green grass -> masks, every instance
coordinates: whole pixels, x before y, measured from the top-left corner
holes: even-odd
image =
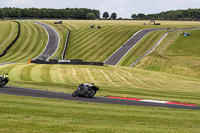
[[[7,46],[12,42],[17,35],[18,30],[18,26],[17,23],[8,21],[0,21],[0,54],[4,51]]]
[[[0,61],[1,63],[8,62],[24,62],[32,59],[36,57],[42,52],[46,45],[47,39],[47,35],[44,29],[38,25],[28,22],[22,22],[22,21],[20,22],[21,26],[21,33],[19,38],[15,44],[9,49],[6,55],[1,58],[0,57]]]
[[[54,26],[53,21],[41,21],[53,26],[59,33],[61,37],[61,38],[66,39],[66,35],[67,27],[71,28],[71,33],[67,52],[66,59],[82,59],[85,61],[99,61],[103,62],[104,61],[117,49],[125,42],[137,31],[142,28],[146,28],[142,24],[142,22],[137,22],[139,21],[134,22],[116,21],[82,21],[66,20],[68,21],[63,21],[63,25],[55,25]],[[91,29],[90,26],[92,24],[101,26],[101,29],[95,29],[97,28]],[[58,51],[56,55],[60,58],[62,51]],[[64,43],[64,42],[59,43],[61,44],[60,48],[62,48]],[[58,28],[60,27],[66,27],[64,28]]]
[[[103,62],[107,58],[121,45],[131,37],[139,28],[135,28],[131,29],[132,25],[128,25],[123,23],[117,23],[106,21],[63,21],[63,25],[55,25],[54,26],[53,21],[42,21],[53,26],[59,33],[61,37],[64,41],[60,42],[60,49],[62,50],[58,50],[54,57],[57,56],[57,57],[61,57],[63,45],[64,45],[67,34],[67,27],[71,28],[71,33],[67,52],[66,59],[82,59],[85,61],[99,61]],[[92,24],[96,24],[101,26],[103,28],[99,29],[95,29],[97,28],[91,29],[90,26]]]
[[[156,28],[176,27],[180,28],[185,27],[194,27],[199,26],[197,22],[188,22],[166,21],[160,21],[161,25],[160,26],[150,25],[143,25],[143,23],[148,21],[108,21],[86,20],[64,20],[62,25],[54,25],[53,22],[55,21],[46,21],[42,20],[42,22],[49,24],[55,28],[58,32],[61,38],[59,49],[53,57],[61,58],[62,50],[64,46],[66,37],[67,35],[67,28],[71,28],[71,33],[67,52],[66,59],[82,59],[85,61],[98,61],[102,62],[104,61],[115,51],[124,43],[136,32],[139,30],[143,29]],[[128,56],[122,64],[123,66],[129,64],[133,60],[130,55]],[[101,29],[95,29],[97,28],[91,29],[90,26],[91,24],[101,26]],[[160,35],[156,36],[151,40],[159,40]]]
[[[166,108],[144,107],[134,106],[112,105],[106,104],[86,103],[70,101],[47,99],[28,97],[12,96],[4,95],[0,95],[0,132],[7,133],[19,133],[28,133],[26,132],[38,133],[42,132],[49,133],[65,132],[94,133],[98,132],[101,133],[119,133],[130,132],[139,133],[143,132],[154,133],[190,133],[198,133],[200,129],[199,110],[172,109]]]
[[[132,68],[117,66],[105,66],[101,67],[93,66],[51,65],[33,64],[24,63],[18,64],[13,64],[0,66],[0,74],[9,73],[10,81],[8,85],[61,92],[72,93],[80,83],[95,83],[100,89],[95,96],[125,96],[135,98],[172,101],[177,102],[185,102],[200,105],[200,90],[198,41],[199,31],[191,31],[192,36],[186,38],[179,36],[181,32],[170,33],[163,42],[157,47],[155,51],[141,61],[136,67]],[[0,95],[0,132],[18,132],[22,133],[29,132],[95,132],[142,132],[163,133],[167,132],[178,133],[195,133],[199,132],[199,110],[172,109],[168,108],[142,107],[89,103],[27,97]],[[87,61],[103,61],[108,57],[120,46],[132,36],[139,29],[171,27],[194,27],[200,24],[196,22],[179,22],[161,21],[161,26],[155,26],[143,25],[144,21],[82,21],[66,20],[63,25],[53,25],[53,21],[41,21],[47,23],[51,23],[62,37],[61,38],[59,49],[55,56],[60,57],[60,53],[63,46],[66,33],[67,26],[72,30],[67,57],[68,58],[76,58],[83,59]],[[44,47],[46,38],[46,33],[41,27],[31,23],[22,22],[22,27],[23,35],[13,50],[14,55],[7,55],[7,58],[0,59],[0,62],[19,62],[36,55],[40,48],[36,49],[33,54],[31,49],[28,54],[25,50],[30,42],[32,48],[35,41],[42,41],[36,46]],[[153,37],[147,36],[137,48],[142,52],[135,52],[139,55],[146,50],[146,47],[157,41],[163,35],[159,32],[151,33]],[[133,60],[130,54],[126,56],[122,64],[126,65]],[[101,26],[101,29],[90,29],[90,24],[97,24]],[[41,33],[45,38],[41,37],[37,31]],[[169,44],[171,39],[174,44]],[[102,53],[101,49],[106,51]],[[34,30],[37,32],[30,33]],[[191,46],[195,47],[193,50]]]
[[[200,91],[200,79],[189,77],[170,74],[157,72],[153,72],[139,69],[135,69],[124,67],[120,67],[108,66],[104,67],[88,66],[81,66],[59,65],[44,65],[30,64],[16,64],[0,66],[0,74],[8,73],[10,78],[9,85],[40,89],[44,90],[48,90],[68,93],[72,93],[76,89],[79,84],[84,83],[89,83],[93,82],[100,87],[100,91],[96,94],[99,96],[124,96],[125,93],[128,97],[148,99],[163,100],[169,101],[184,102],[188,102],[200,105],[200,97],[199,99]]]
[[[143,60],[142,61],[136,68],[140,68],[150,70],[160,71],[170,73],[182,75],[188,75],[194,77],[200,78],[200,55],[199,51],[200,49],[199,40],[200,30],[191,30],[187,32],[193,33],[192,34],[192,36],[186,36],[188,37],[180,36],[181,32],[170,33],[164,40],[157,49]],[[172,41],[172,43],[169,42]]]

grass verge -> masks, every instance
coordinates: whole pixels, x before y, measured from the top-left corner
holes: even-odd
[[[141,133],[139,132],[158,133],[169,133],[167,132],[176,133],[198,133],[200,129],[199,123],[200,121],[198,117],[200,112],[197,110],[172,109],[166,108],[140,107],[136,106],[128,106],[116,105],[87,103],[59,100],[15,96],[1,95],[0,102],[0,132],[9,133],[19,133],[17,132],[23,133],[30,132],[34,133],[41,132],[49,133],[62,132],[77,132],[82,133],[95,132],[108,132],[113,133],[132,132]]]

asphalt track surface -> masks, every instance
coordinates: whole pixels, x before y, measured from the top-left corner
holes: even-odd
[[[45,29],[48,34],[48,42],[45,49],[44,50],[39,56],[34,59],[42,59],[40,58],[45,57],[49,58],[57,51],[59,44],[60,39],[59,35],[55,29],[49,25],[44,23],[38,22],[32,22],[35,23],[41,26]]]
[[[64,93],[58,92],[47,91],[32,89],[23,88],[6,86],[1,88],[0,89],[0,94],[14,95],[21,96],[37,97],[42,98],[49,98],[54,99],[67,100],[84,102],[97,103],[111,104],[126,105],[138,106],[142,106],[161,107],[173,108],[186,109],[193,109],[200,110],[200,107],[198,106],[192,106],[178,105],[170,104],[154,103],[138,101],[133,101],[121,99],[115,99],[103,97],[84,98],[78,97],[72,97],[71,94]]]
[[[142,30],[137,33],[129,40],[124,44],[114,53],[107,59],[104,63],[108,65],[117,65],[120,61],[133,47],[149,33],[153,31],[163,30],[167,30],[167,28],[162,28],[158,29],[150,29]]]

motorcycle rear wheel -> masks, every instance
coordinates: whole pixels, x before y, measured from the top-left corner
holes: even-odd
[[[96,91],[94,90],[88,90],[86,94],[85,95],[86,98],[92,98],[96,93]]]
[[[0,83],[0,87],[6,86],[4,85],[6,84],[5,81],[2,81],[2,83]]]

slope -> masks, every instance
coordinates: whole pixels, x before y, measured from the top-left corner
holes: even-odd
[[[22,22],[22,21],[20,22],[21,26],[21,33],[19,38],[15,44],[9,49],[7,53],[4,57],[0,58],[0,62],[2,63],[11,62],[24,62],[34,58],[42,52],[46,45],[47,40],[47,36],[45,30],[41,27],[38,25],[28,22]]]
[[[0,53],[2,53],[5,49],[14,39],[17,35],[18,30],[17,26],[18,26],[15,22],[5,21],[0,21]]]
[[[182,31],[178,32],[170,33],[157,49],[143,60],[141,63],[136,66],[136,68],[140,68],[149,70],[166,72],[169,73],[184,75],[187,75],[200,78],[200,52],[199,54],[200,47],[199,43],[200,39],[199,37],[200,33],[200,30],[190,30],[188,31],[193,35],[185,37],[180,35],[181,33],[182,35]]]

